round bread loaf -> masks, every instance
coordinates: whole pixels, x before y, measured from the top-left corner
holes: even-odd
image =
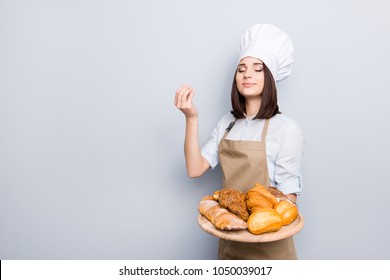
[[[277,231],[282,227],[282,219],[278,212],[276,210],[269,208],[263,208],[255,212],[250,215],[247,222],[248,226],[248,230],[253,234],[261,234],[261,233]]]
[[[279,202],[274,209],[279,213],[282,219],[282,223],[283,225],[287,225],[289,224],[297,218],[298,214],[298,209],[296,205],[292,202],[289,200],[283,200]]]

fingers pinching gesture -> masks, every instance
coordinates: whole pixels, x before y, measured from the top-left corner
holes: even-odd
[[[192,118],[197,117],[198,113],[192,101],[193,97],[195,93],[195,90],[188,85],[183,85],[176,91],[175,100],[175,105],[178,109],[184,113],[187,118]]]

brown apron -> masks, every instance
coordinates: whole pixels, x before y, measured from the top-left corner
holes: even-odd
[[[266,137],[270,119],[266,119],[264,125],[261,138],[261,141],[254,141],[228,140],[226,137],[235,122],[230,124],[220,142],[218,149],[220,162],[223,175],[223,188],[235,188],[245,193],[257,183],[267,186],[270,184],[266,155]],[[297,259],[294,242],[292,237],[277,241],[261,243],[248,243],[231,241],[220,239],[219,244],[218,259],[253,260],[265,259],[272,260],[284,260]]]

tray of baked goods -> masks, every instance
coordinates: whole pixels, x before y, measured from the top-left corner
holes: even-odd
[[[220,238],[233,241],[246,242],[269,242],[284,239],[292,236],[299,232],[303,227],[304,223],[304,218],[298,210],[297,205],[288,198],[285,194],[273,187],[267,187],[257,184],[251,189],[245,193],[235,189],[227,188],[216,191],[213,195],[206,196],[200,201],[198,209],[199,211],[198,222],[200,227],[208,233]]]

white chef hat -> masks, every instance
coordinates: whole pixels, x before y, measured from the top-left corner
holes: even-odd
[[[270,24],[263,24],[257,24],[249,28],[244,34],[241,39],[240,48],[239,61],[245,57],[249,56],[257,58],[263,61],[270,70],[276,82],[286,79],[292,73],[292,66],[294,61],[293,56],[293,46],[290,37],[281,30]]]

